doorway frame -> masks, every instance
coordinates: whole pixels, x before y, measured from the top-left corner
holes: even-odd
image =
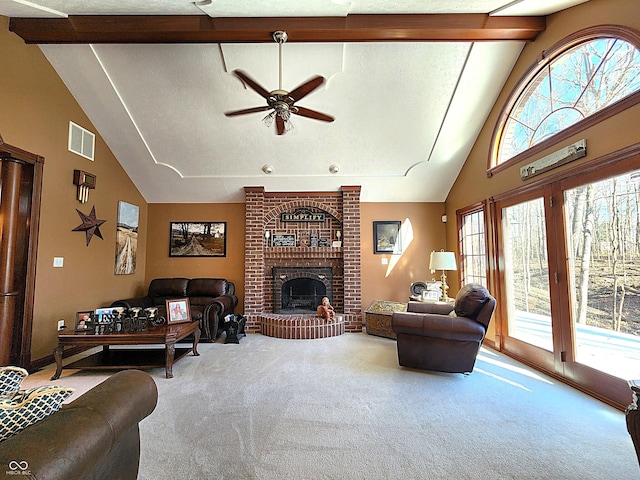
[[[12,356],[11,361],[28,370],[32,371],[31,358],[31,350],[36,274],[39,228],[44,161],[44,157],[37,155],[3,142],[0,137],[0,160],[17,162],[31,167],[32,172],[22,173],[22,179],[28,174],[30,181],[30,191],[20,192],[21,200],[28,200],[27,226],[22,233],[23,243],[26,239],[26,265],[21,266],[17,279],[23,292],[21,301],[22,313],[21,324],[17,328],[14,323],[11,345]],[[13,353],[17,347],[17,353]],[[18,261],[14,257],[13,261]]]

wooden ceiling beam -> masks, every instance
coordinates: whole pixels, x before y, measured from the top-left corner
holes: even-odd
[[[287,30],[290,42],[391,42],[404,41],[411,42],[434,41],[531,41],[546,28],[545,17],[504,17],[481,14],[423,14],[409,15],[401,14],[361,15],[357,14],[344,17],[264,17],[256,18],[228,17],[212,18],[202,15],[168,16],[70,16],[64,19],[54,18],[11,18],[9,28],[27,43],[44,44],[165,43],[262,43],[273,42],[272,33],[277,30]]]

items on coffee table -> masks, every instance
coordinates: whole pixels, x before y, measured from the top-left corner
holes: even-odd
[[[138,307],[133,307],[128,309],[123,307],[112,307],[108,308],[100,308],[93,311],[81,311],[76,313],[76,318],[75,331],[93,333],[98,335],[102,334],[123,333],[131,333],[141,331],[145,331],[149,325],[158,326],[166,323],[165,318],[158,315],[158,309],[155,307],[144,308]]]

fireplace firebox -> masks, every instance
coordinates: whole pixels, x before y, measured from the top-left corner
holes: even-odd
[[[321,303],[322,297],[327,296],[331,302],[333,290],[332,281],[332,269],[328,267],[273,267],[273,299],[274,313],[316,313],[317,306]]]

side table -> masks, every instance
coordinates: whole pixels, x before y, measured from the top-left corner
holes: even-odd
[[[396,339],[396,335],[391,326],[391,319],[394,312],[405,312],[408,304],[399,302],[375,300],[368,308],[365,312],[366,326],[366,330],[367,334],[371,334],[388,338]]]

